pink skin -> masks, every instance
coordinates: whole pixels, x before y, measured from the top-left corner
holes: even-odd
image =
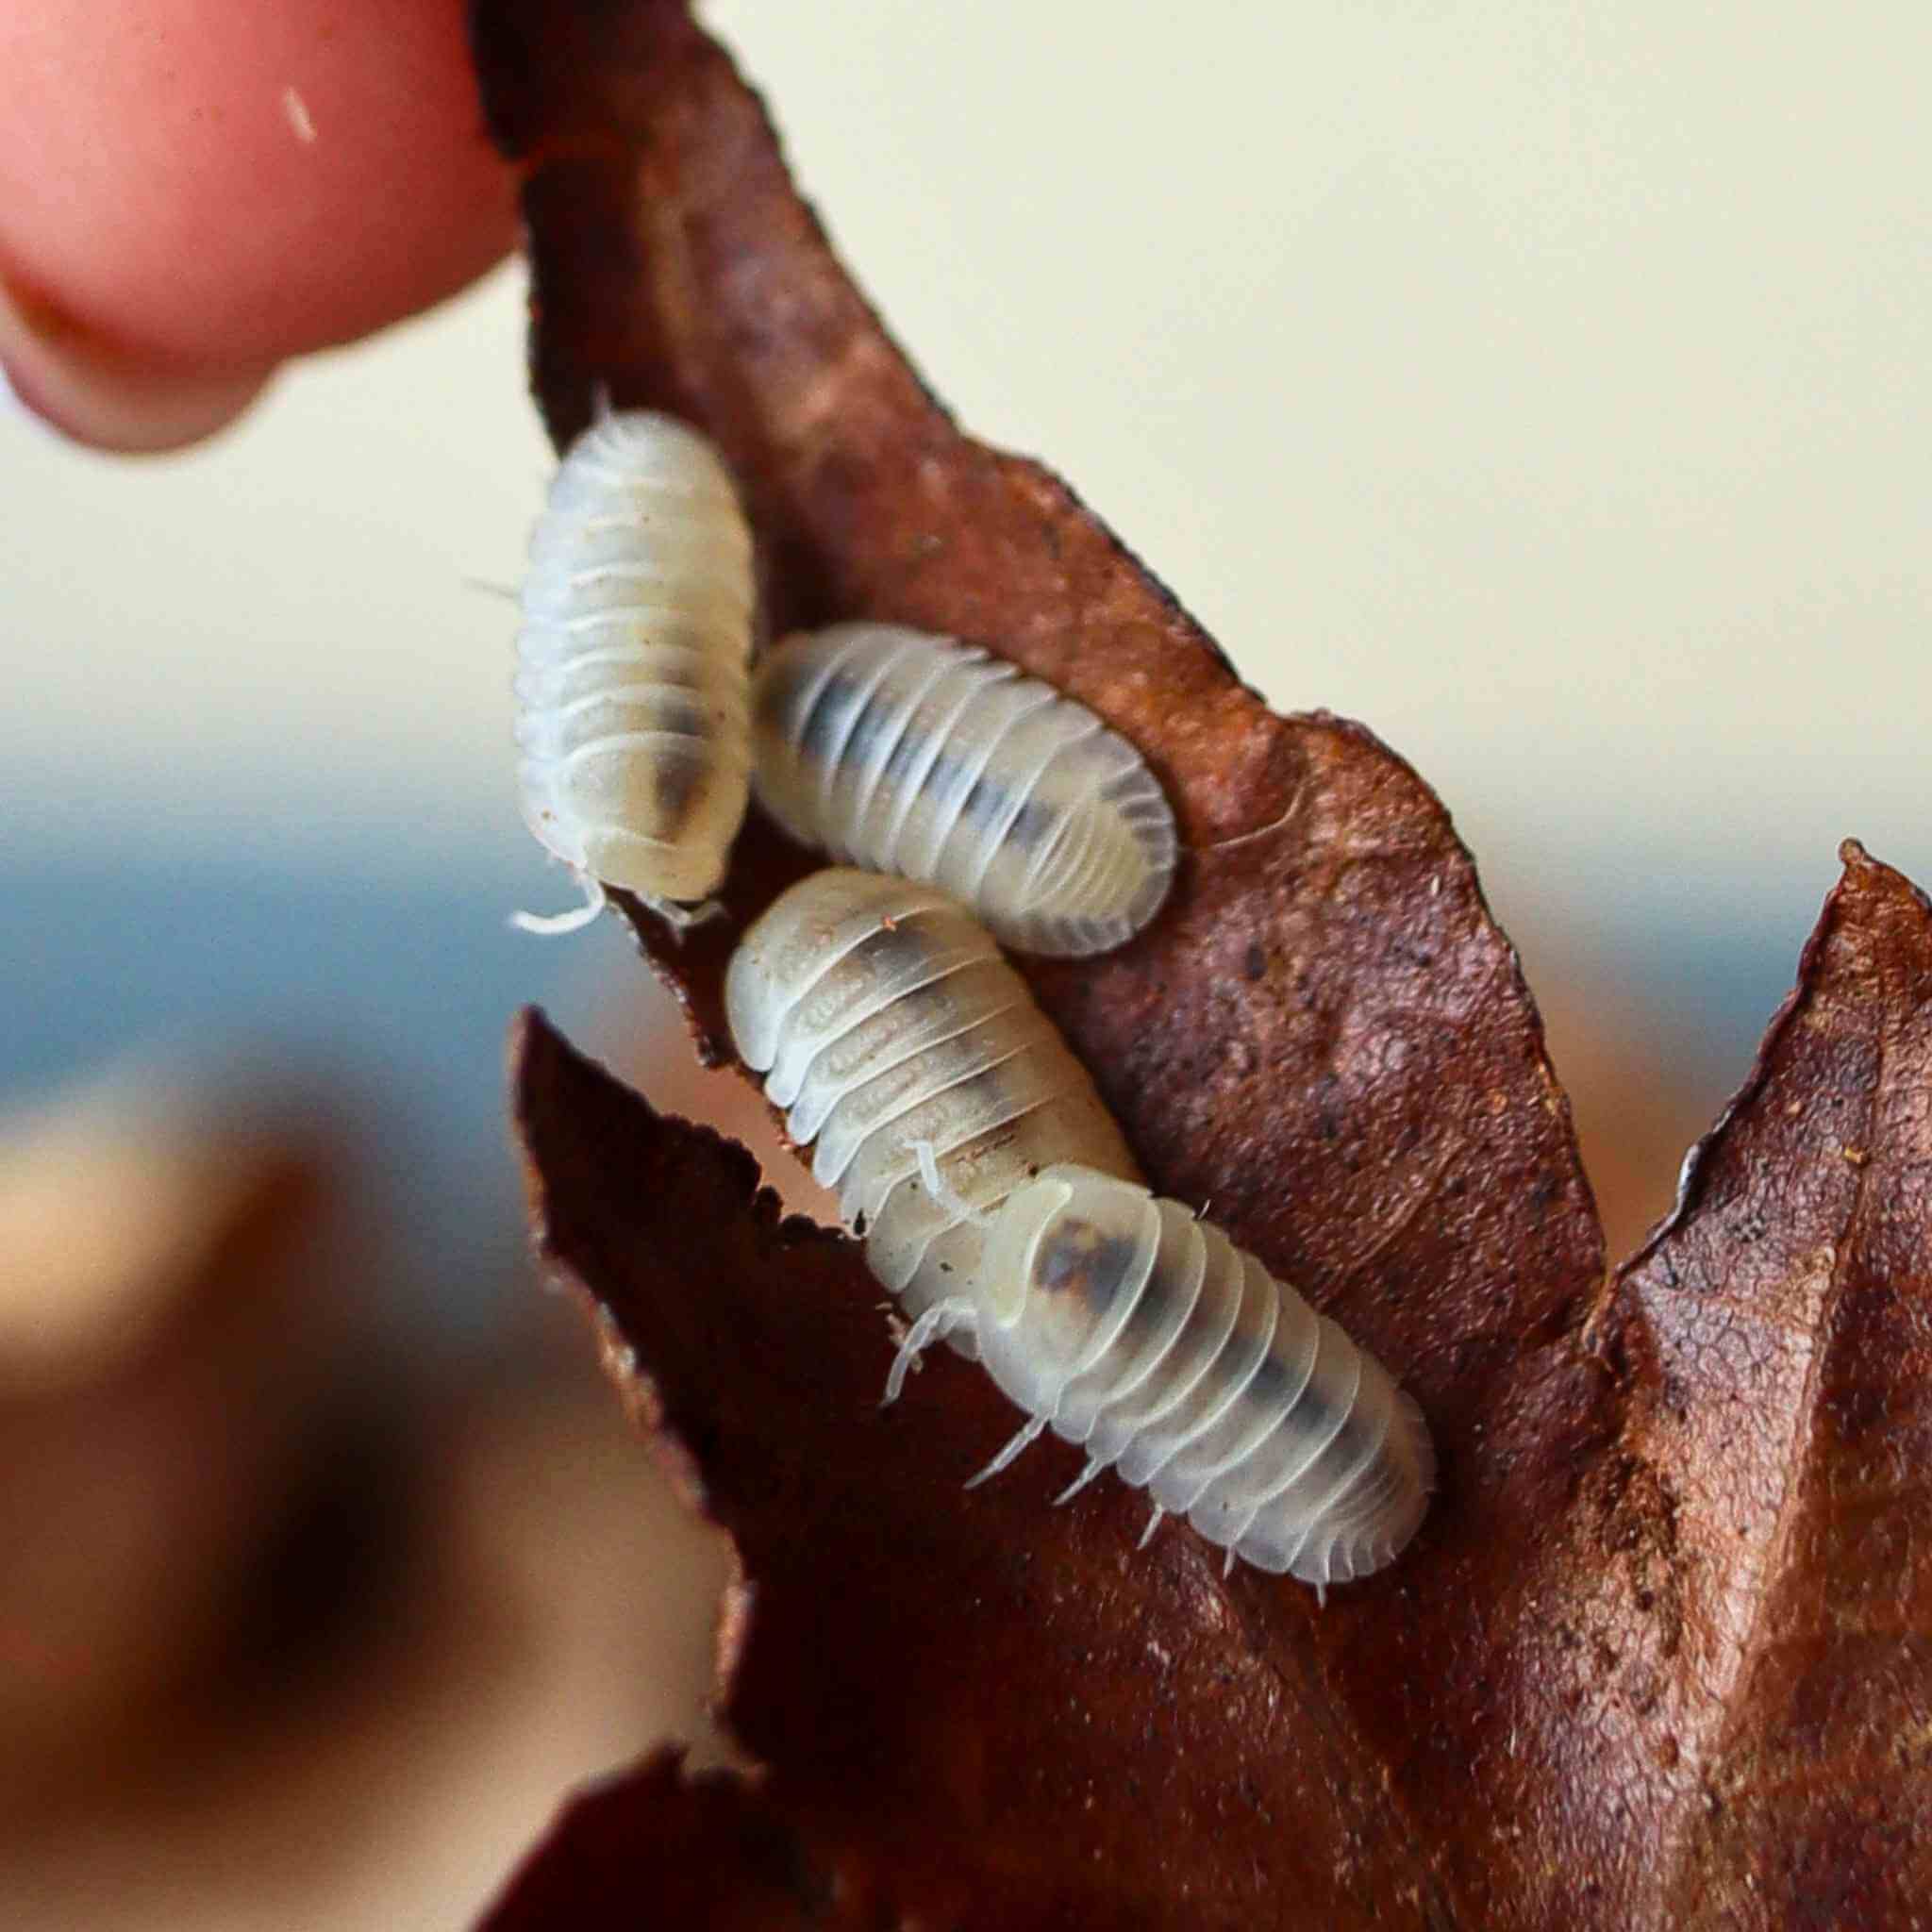
[[[23,402],[69,436],[112,449],[157,449],[194,441],[239,414],[282,359],[368,333],[456,291],[499,258],[516,239],[515,180],[486,142],[458,0],[13,0],[0,8],[0,364]]]

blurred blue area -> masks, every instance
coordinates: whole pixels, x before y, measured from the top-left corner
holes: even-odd
[[[203,851],[109,858],[93,853],[57,866],[0,869],[8,941],[0,950],[0,1000],[14,1021],[0,1037],[0,1106],[26,1103],[132,1056],[154,1062],[164,1076],[337,1097],[337,1122],[354,1128],[353,1154],[407,1289],[398,1314],[452,1340],[482,1336],[503,1317],[524,1255],[519,1182],[505,1123],[504,1041],[511,1014],[526,1001],[546,1004],[568,1026],[592,1004],[591,987],[637,968],[614,929],[547,943],[508,928],[508,910],[568,904],[573,887],[532,850],[397,875],[391,853],[364,871],[340,848],[326,863],[225,857]]]
[[[1523,866],[1522,841],[1487,866],[1480,846],[1475,856],[1496,920],[1522,946],[1532,992],[1556,998],[1544,976],[1558,968],[1541,964],[1545,951],[1590,961],[1599,978],[1654,1016],[1666,1059],[1684,1052],[1724,1082],[1726,1095],[1743,1080],[1767,1025],[1794,984],[1801,952],[1841,870],[1832,849],[1821,850],[1814,866],[1750,863],[1714,841],[1678,843],[1633,839],[1588,850],[1588,861],[1560,882],[1538,881]]]
[[[614,920],[565,940],[541,941],[508,928],[509,910],[568,906],[575,891],[563,872],[517,843],[398,871],[393,845],[339,845],[310,853],[128,850],[110,860],[92,840],[68,862],[0,869],[10,941],[0,949],[0,999],[15,1021],[0,1038],[0,1104],[19,1105],[138,1055],[211,1081],[340,1094],[375,1208],[411,1283],[402,1313],[448,1337],[481,1336],[501,1319],[522,1272],[522,1201],[505,1118],[505,1029],[520,1005],[541,1003],[567,1031],[584,1032],[597,1005],[644,972]],[[1533,990],[1562,956],[1583,957],[1656,1017],[1666,1057],[1694,1056],[1728,1093],[1742,1078],[1762,1028],[1790,986],[1800,948],[1837,865],[1823,854],[1816,879],[1726,879],[1723,868],[1679,852],[1675,867],[1634,865],[1606,853],[1590,898],[1525,890],[1525,876],[1495,878],[1495,913],[1523,941]]]
[[[281,773],[227,774],[177,756],[163,785],[125,769],[118,788],[89,786],[77,766],[12,766],[1,783],[0,906],[0,1108],[30,1102],[138,1056],[168,1077],[257,1095],[334,1098],[332,1127],[350,1131],[359,1195],[383,1239],[385,1303],[423,1347],[486,1345],[521,1308],[527,1287],[521,1187],[505,1121],[504,1038],[516,1008],[537,1002],[576,1038],[645,975],[617,921],[548,941],[508,928],[511,909],[553,911],[575,903],[575,887],[516,824],[506,792],[448,776],[330,789],[328,760],[305,753]],[[1573,815],[1534,823],[1449,791],[1502,926],[1522,945],[1531,989],[1572,1025],[1603,988],[1618,1002],[1607,1024],[1649,1029],[1647,1065],[1668,1067],[1693,1099],[1683,1132],[1709,1123],[1744,1078],[1762,1030],[1791,985],[1801,947],[1839,871],[1827,839],[1797,863],[1782,846],[1752,852],[1741,824],[1584,825]],[[1844,830],[1871,817],[1874,855],[1911,870],[1923,854],[1893,848],[1902,832],[1848,783]]]

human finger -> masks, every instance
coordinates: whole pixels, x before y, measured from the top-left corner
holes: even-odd
[[[484,135],[456,0],[30,0],[0,11],[0,364],[23,402],[69,435],[108,448],[160,448],[193,440],[238,413],[283,358],[361,335],[454,292],[502,255],[516,236],[515,183]]]

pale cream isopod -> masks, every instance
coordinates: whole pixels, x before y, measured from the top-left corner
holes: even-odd
[[[602,907],[602,884],[625,887],[677,924],[719,886],[749,798],[748,664],[756,596],[751,536],[729,473],[710,442],[691,426],[655,411],[603,412],[567,452],[533,535],[517,645],[517,774],[523,815],[536,838],[577,873],[590,903],[555,920],[519,919],[530,930],[561,930],[585,922]]]
[[[792,886],[746,933],[727,967],[724,1002],[740,1057],[759,1073],[798,1143],[814,1143],[813,1176],[838,1192],[843,1216],[866,1236],[868,1265],[914,1316],[972,1275],[984,1239],[978,1218],[1048,1164],[1070,1159],[1125,1177],[1138,1174],[1130,1152],[1090,1078],[984,927],[935,889],[889,875],[832,868]]]
[[[1151,920],[1167,893],[1176,862],[1174,813],[1141,753],[1082,706],[984,650],[900,626],[858,622],[791,638],[763,658],[754,676],[757,798],[791,835],[841,859],[932,884],[961,901],[1004,942],[1019,950],[1058,956],[1091,955],[1121,944]]]
[[[1322,1586],[1368,1574],[1393,1560],[1421,1524],[1434,1477],[1433,1445],[1419,1409],[1376,1360],[1192,1209],[1117,1176],[1070,1163],[1049,1167],[1008,1195],[987,1227],[976,1273],[930,1305],[905,1340],[888,1391],[896,1394],[908,1362],[933,1338],[971,1336],[989,1374],[1030,1418],[985,1473],[1000,1470],[1047,1428],[1087,1450],[1087,1467],[1068,1495],[1106,1469],[1148,1491],[1157,1505],[1149,1534],[1166,1511],[1183,1515],[1205,1538],[1260,1569]]]

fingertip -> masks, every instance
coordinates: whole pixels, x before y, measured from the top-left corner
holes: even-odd
[[[120,454],[156,454],[187,446],[211,436],[242,415],[270,381],[273,368],[175,369],[128,357],[94,341],[58,309],[0,280],[0,395],[34,421],[72,441]]]
[[[170,447],[233,418],[284,358],[363,335],[456,291],[503,256],[517,237],[516,182],[484,137],[458,7],[446,0],[278,0],[274,7],[236,8],[231,0],[40,0],[34,8],[0,10],[0,275],[13,285],[0,357],[26,406],[66,433],[116,449]]]

